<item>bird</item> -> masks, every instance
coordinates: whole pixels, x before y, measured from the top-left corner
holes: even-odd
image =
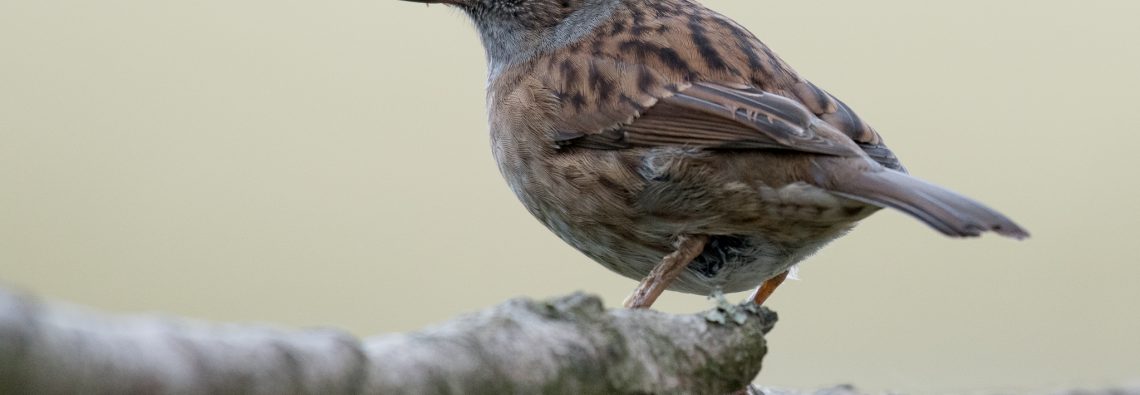
[[[989,232],[1021,240],[1030,234],[1003,214],[965,196],[912,176],[877,132],[842,101],[801,76],[743,25],[692,0],[405,0],[457,8],[472,21],[484,48],[488,67],[487,102],[493,155],[507,184],[532,215],[564,241],[613,272],[641,282],[623,305],[629,308],[649,308],[665,290],[704,295],[754,290],[749,301],[762,305],[795,266],[881,208],[900,210],[949,237],[974,237]]]

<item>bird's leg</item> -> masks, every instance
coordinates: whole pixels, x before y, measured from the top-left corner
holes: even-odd
[[[649,308],[663,292],[682,272],[693,259],[700,255],[708,241],[708,235],[680,235],[677,242],[677,249],[662,259],[624,302],[625,308]]]
[[[765,281],[760,286],[753,294],[751,298],[756,305],[762,305],[774,292],[779,285],[786,279],[789,274],[789,271],[785,271]]]

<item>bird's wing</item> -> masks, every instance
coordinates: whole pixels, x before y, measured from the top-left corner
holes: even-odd
[[[861,149],[849,136],[818,117],[803,104],[795,100],[747,86],[700,82],[676,87],[676,92],[658,100],[632,121],[592,133],[578,131],[563,131],[556,136],[556,144],[561,147],[581,147],[597,149],[617,149],[634,147],[677,146],[730,150],[766,149],[787,150],[839,156],[859,156]]]
[[[879,134],[844,103],[800,76],[764,44],[739,24],[704,7],[681,7],[675,2],[645,2],[653,11],[653,18],[633,10],[616,13],[607,27],[539,62],[528,72],[540,76],[562,101],[567,128],[559,131],[561,144],[590,148],[612,149],[641,141],[657,143],[679,141],[731,148],[774,148],[830,152],[831,148],[786,134],[792,124],[766,125],[729,110],[744,109],[787,99],[799,104],[792,121],[802,121],[804,111],[812,115],[809,122],[797,124],[801,128],[819,128],[818,120],[844,135],[867,155],[886,167],[903,170],[897,158],[884,144]],[[718,85],[743,98],[718,98],[699,105],[678,103],[687,96],[701,97],[703,93],[716,90]],[[639,116],[638,123],[657,126],[667,118],[675,128],[651,133],[630,121]],[[695,130],[680,140],[676,134],[682,124]],[[684,117],[671,113],[679,108],[686,109]],[[712,122],[695,128],[692,122]],[[625,132],[617,132],[619,126],[626,126]],[[643,136],[649,140],[630,139]]]
[[[791,96],[808,108],[812,113],[848,136],[870,157],[884,166],[899,171],[906,172],[898,157],[886,146],[881,137],[872,127],[861,119],[848,105],[809,81],[801,79],[792,85],[788,90]]]

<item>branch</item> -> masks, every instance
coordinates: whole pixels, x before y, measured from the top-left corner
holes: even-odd
[[[860,391],[851,385],[839,385],[839,386],[810,391],[805,391],[751,386],[747,395],[863,395],[868,394]],[[1038,392],[1042,394],[1057,395],[1140,395],[1140,383],[1129,385],[1097,389],[1073,389],[1057,390],[1049,392]],[[979,391],[975,390],[963,393],[980,395],[989,394],[1007,394],[1011,391]],[[892,394],[896,392],[886,392],[882,394]]]
[[[0,289],[0,393],[64,394],[69,393],[111,393],[382,394],[458,393],[473,394],[533,393],[729,393],[743,388],[758,374],[766,348],[763,334],[772,329],[776,314],[766,310],[748,312],[729,305],[702,315],[675,316],[647,310],[605,310],[597,297],[578,294],[546,302],[518,299],[414,333],[388,335],[360,340],[338,330],[292,331],[253,325],[211,324],[176,318],[112,316],[35,299]]]

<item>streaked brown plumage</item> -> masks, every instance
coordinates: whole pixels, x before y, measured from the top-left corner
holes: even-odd
[[[898,208],[949,236],[974,236],[989,230],[1020,239],[1028,234],[1001,214],[958,194],[910,176],[875,131],[842,102],[800,76],[739,24],[690,0],[416,0],[456,5],[471,16],[480,32],[491,64],[488,98],[494,152],[506,180],[530,212],[564,240],[608,268],[629,278],[643,278],[671,252],[677,275],[647,278],[631,305],[646,308],[663,288],[695,293],[744,291],[772,279],[760,302],[790,267],[853,227],[855,223],[882,207]]]

